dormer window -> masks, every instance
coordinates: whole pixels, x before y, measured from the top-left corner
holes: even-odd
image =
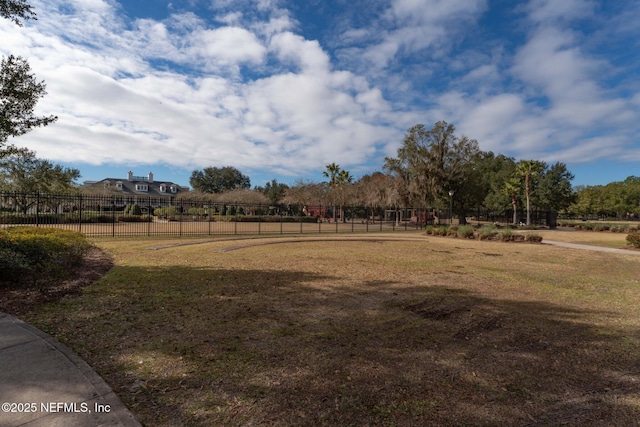
[[[171,193],[175,193],[173,194],[177,193],[177,187],[174,185],[173,184],[170,188]]]
[[[103,185],[105,189],[109,189],[111,185],[110,180],[109,182],[108,180],[104,182]]]
[[[146,184],[136,184],[136,191],[144,191],[144,192],[148,191],[148,185]]]
[[[165,184],[161,184],[159,188],[160,192],[165,193],[167,190],[167,186]]]
[[[123,185],[121,181],[117,181],[119,182],[116,182],[116,188],[117,190],[121,190],[123,189]]]

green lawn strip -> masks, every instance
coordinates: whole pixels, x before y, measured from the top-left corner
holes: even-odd
[[[612,425],[632,424],[640,415],[640,380],[637,373],[640,265],[629,257],[601,253],[575,258],[575,251],[538,245],[427,238],[413,242],[315,242],[249,247],[227,253],[219,250],[236,242],[217,242],[147,251],[148,239],[130,240],[128,245],[98,241],[115,255],[117,265],[106,277],[80,294],[33,312],[26,318],[63,341],[89,362],[108,382],[143,424],[150,425],[453,425],[588,424],[604,418]]]

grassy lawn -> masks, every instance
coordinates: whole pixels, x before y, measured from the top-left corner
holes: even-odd
[[[325,238],[332,240],[294,242],[279,238],[222,240],[193,244],[198,240],[126,239],[97,240],[97,244],[114,255],[116,265],[105,277],[79,294],[41,308],[23,317],[70,346],[102,375],[142,423],[151,426],[199,425],[214,426],[267,425],[271,426],[558,425],[637,425],[640,413],[640,260],[637,256],[587,252],[536,244],[487,242],[424,236],[422,232]]]
[[[582,244],[615,248],[628,248],[626,240],[627,233],[616,233],[608,231],[603,231],[599,232],[595,231],[569,231],[547,230],[535,231],[546,240],[553,240],[557,241]]]

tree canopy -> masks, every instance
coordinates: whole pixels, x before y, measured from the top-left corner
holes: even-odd
[[[40,117],[34,116],[34,109],[39,99],[46,95],[46,85],[42,82],[38,82],[33,74],[26,59],[11,55],[0,60],[0,157],[5,156],[16,150],[12,147],[6,148],[8,138],[22,135],[37,127],[46,126],[56,121],[57,117],[52,115]],[[37,19],[30,5],[23,0],[0,0],[0,16],[22,26],[22,20]]]
[[[254,189],[265,195],[269,200],[272,205],[278,204],[284,196],[286,191],[289,187],[283,183],[279,183],[275,178],[271,182],[267,182],[264,187],[258,186]]]
[[[193,170],[190,180],[190,184],[194,190],[204,193],[220,193],[240,189],[251,189],[250,178],[242,173],[234,167],[229,166],[223,167],[208,167],[201,170]]]
[[[76,189],[74,181],[80,178],[80,173],[78,169],[64,167],[53,163],[47,160],[37,158],[35,152],[25,149],[20,149],[0,160],[0,188],[5,191],[31,193],[42,192],[48,192],[52,193],[65,192]]]
[[[4,145],[10,137],[20,136],[37,127],[45,126],[57,120],[57,116],[37,117],[33,114],[37,101],[46,94],[44,82],[37,82],[35,77],[30,71],[30,66],[25,59],[11,55],[1,60],[0,65],[0,144]]]
[[[472,170],[471,165],[478,160],[480,153],[477,141],[464,136],[460,138],[455,135],[455,126],[439,120],[430,130],[421,124],[414,126],[408,130],[395,158],[386,157],[384,168],[399,179],[402,183],[405,202],[426,206],[440,204],[448,200],[448,192],[460,193],[468,175]]]
[[[22,27],[22,20],[37,19],[36,15],[31,6],[24,0],[0,0],[0,17],[10,20],[16,24]]]

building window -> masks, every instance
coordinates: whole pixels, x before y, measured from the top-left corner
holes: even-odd
[[[123,189],[123,185],[121,181],[117,181],[119,182],[116,182],[116,188],[117,190],[121,190]]]
[[[173,194],[177,193],[177,187],[174,185],[173,184],[170,188],[171,193],[175,193]]]
[[[160,190],[160,192],[164,193],[168,190],[167,189],[166,185],[162,184],[161,184],[159,188]]]
[[[148,185],[144,184],[136,184],[136,191],[148,191]]]

